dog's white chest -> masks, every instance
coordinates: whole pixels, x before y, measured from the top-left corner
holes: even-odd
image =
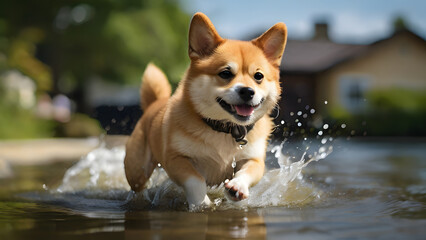
[[[214,133],[212,134],[206,133],[202,140],[177,132],[173,135],[171,144],[173,148],[177,150],[184,155],[189,157],[195,166],[206,179],[209,182],[223,181],[225,176],[231,174],[232,176],[232,170],[231,163],[236,156],[239,149],[233,138],[229,134],[221,133]]]

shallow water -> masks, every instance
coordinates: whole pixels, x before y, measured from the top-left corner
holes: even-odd
[[[124,147],[108,148],[100,147],[73,164],[67,163],[14,168],[15,175],[13,179],[0,179],[0,239],[62,239],[73,238],[92,239],[143,238],[203,239],[232,238],[273,239],[339,239],[343,238],[360,239],[424,239],[426,230],[426,140],[388,140],[384,141],[331,139],[313,141],[285,142],[280,150],[278,143],[271,147],[267,162],[268,170],[260,183],[250,190],[250,199],[237,203],[227,200],[223,193],[223,185],[211,188],[208,194],[215,203],[215,207],[197,212],[189,212],[181,189],[169,180],[161,168],[157,169],[144,192],[136,195],[129,191],[122,167]]]

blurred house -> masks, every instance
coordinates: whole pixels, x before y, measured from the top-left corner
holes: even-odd
[[[373,90],[396,88],[413,89],[413,90],[426,89],[426,41],[406,28],[395,31],[389,38],[379,40],[367,45],[343,44],[332,42],[328,36],[328,27],[326,23],[316,24],[314,37],[309,40],[288,40],[281,67],[283,94],[280,105],[281,109],[280,118],[288,119],[298,111],[307,112],[313,108],[322,115],[326,116],[328,110],[335,108],[343,109],[350,113],[360,113],[367,107],[366,93]]]

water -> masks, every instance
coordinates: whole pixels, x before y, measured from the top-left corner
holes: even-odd
[[[65,239],[69,238],[96,239],[144,238],[203,239],[207,238],[298,239],[424,239],[426,222],[426,140],[392,140],[378,141],[364,139],[358,140],[334,139],[322,136],[318,139],[273,144],[268,155],[267,164],[268,170],[259,184],[250,189],[250,198],[237,203],[227,200],[223,193],[223,185],[210,188],[208,194],[215,204],[212,209],[205,209],[199,212],[189,212],[181,189],[168,179],[166,174],[160,167],[155,171],[148,185],[148,189],[136,195],[130,192],[125,179],[122,163],[124,156],[124,146],[111,148],[101,147],[74,163],[67,162],[47,165],[14,167],[15,177],[0,180],[0,239]]]
[[[124,146],[115,147],[110,149],[103,146],[94,150],[84,157],[76,164],[67,170],[60,186],[49,191],[49,197],[56,197],[60,198],[64,195],[77,193],[81,196],[91,196],[102,199],[114,197],[124,200],[122,204],[131,209],[148,209],[152,208],[178,210],[185,210],[189,207],[185,203],[184,191],[168,178],[167,173],[160,167],[156,169],[148,182],[145,190],[140,193],[131,192],[125,177],[123,162],[125,154]],[[283,153],[285,142],[276,145],[270,149],[271,155],[266,162],[270,164],[278,163],[278,167],[270,167],[260,182],[251,189],[249,198],[240,202],[229,201],[224,194],[224,184],[208,188],[208,194],[215,204],[210,210],[239,209],[258,207],[300,205],[320,197],[320,191],[303,180],[302,169],[311,162],[326,158],[332,151],[332,146],[328,146],[322,141],[314,152],[307,158],[308,147],[298,161],[291,161],[292,156]],[[231,166],[235,168],[237,162],[233,161]]]

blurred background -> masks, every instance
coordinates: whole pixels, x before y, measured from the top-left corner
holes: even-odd
[[[98,136],[102,134],[130,134],[142,112],[139,106],[139,92],[140,78],[147,63],[152,61],[164,70],[175,88],[189,63],[187,52],[187,36],[189,23],[193,13],[201,11],[208,15],[223,37],[248,40],[256,37],[277,22],[286,22],[289,31],[288,40],[281,68],[282,100],[273,114],[279,127],[275,133],[277,137],[321,135],[348,136],[426,136],[426,108],[426,1],[377,0],[373,2],[364,0],[349,3],[335,0],[322,1],[306,0],[294,2],[276,1],[260,1],[132,0],[77,0],[47,1],[15,0],[0,2],[0,139]]]

